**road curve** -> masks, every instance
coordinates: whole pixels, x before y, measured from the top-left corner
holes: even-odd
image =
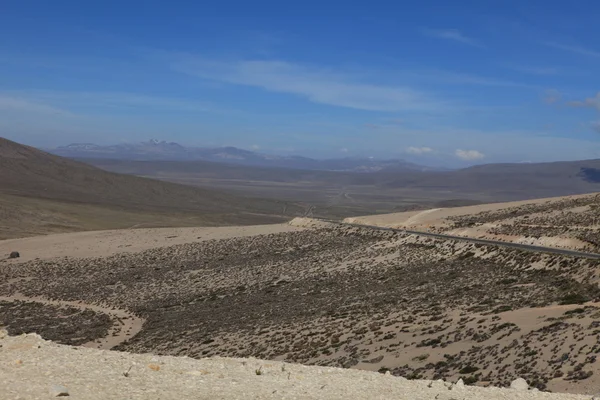
[[[493,240],[473,238],[460,236],[436,233],[395,228],[384,227],[372,225],[353,223],[349,223],[333,220],[321,218],[313,218],[322,221],[339,225],[367,228],[378,230],[389,231],[430,237],[451,240],[467,242],[478,244],[498,246],[518,249],[528,251],[562,255],[594,259],[600,259],[600,254],[573,250],[531,245]]]

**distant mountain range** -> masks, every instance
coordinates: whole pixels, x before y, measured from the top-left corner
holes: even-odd
[[[203,148],[195,147],[186,147],[177,143],[155,140],[144,142],[101,146],[89,143],[77,143],[45,150],[57,155],[72,158],[94,158],[145,161],[208,161],[239,165],[313,170],[357,172],[369,173],[383,171],[434,171],[439,169],[411,163],[401,159],[380,160],[372,158],[315,159],[301,156],[284,156],[268,155],[232,147]]]

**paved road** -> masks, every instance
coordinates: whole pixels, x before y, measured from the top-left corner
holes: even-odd
[[[600,254],[573,250],[547,247],[500,241],[494,240],[473,238],[467,237],[444,234],[394,228],[390,228],[372,225],[349,223],[327,219],[319,218],[314,218],[327,222],[342,225],[360,227],[386,231],[390,231],[431,237],[445,239],[461,241],[479,244],[499,246],[519,249],[521,250],[579,257],[594,259],[600,259]]]

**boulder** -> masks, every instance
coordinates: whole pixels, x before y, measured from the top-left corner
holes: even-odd
[[[525,391],[529,389],[529,386],[526,380],[522,378],[518,378],[514,380],[511,383],[510,388],[516,390],[521,391]]]
[[[61,385],[53,385],[50,389],[50,395],[54,397],[60,397],[69,396],[69,393],[67,388]]]
[[[11,252],[8,258],[11,259],[19,258],[20,257],[20,253],[16,251],[12,251],[14,252]]]

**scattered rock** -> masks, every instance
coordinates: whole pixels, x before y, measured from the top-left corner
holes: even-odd
[[[19,258],[20,257],[20,253],[16,251],[12,251],[14,252],[11,252],[8,258],[11,259]]]
[[[50,392],[51,396],[56,397],[60,397],[69,396],[69,393],[67,388],[61,385],[54,385],[50,388]]]
[[[516,390],[521,391],[525,391],[529,389],[529,386],[526,380],[522,378],[518,378],[514,380],[511,383],[510,388]]]
[[[156,364],[149,364],[148,367],[149,368],[154,371],[158,371],[160,370],[160,366]]]

